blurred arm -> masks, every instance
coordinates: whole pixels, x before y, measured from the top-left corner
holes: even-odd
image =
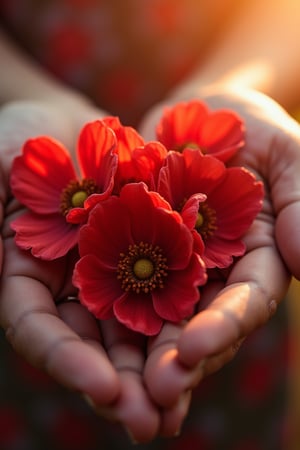
[[[300,33],[300,2],[295,0],[253,0],[249,2],[245,2],[228,20],[226,32],[222,33],[204,62],[194,74],[191,79],[185,81],[176,92],[176,96],[186,97],[198,87],[210,85],[214,87],[219,84],[227,86],[229,89],[248,88],[256,89],[270,96],[286,108],[294,107],[300,100],[300,85],[299,81],[300,65],[299,49]]]

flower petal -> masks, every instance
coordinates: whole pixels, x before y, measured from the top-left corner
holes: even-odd
[[[125,202],[130,212],[132,239],[136,242],[147,242],[160,247],[163,251],[168,260],[169,267],[178,269],[186,266],[192,253],[193,243],[193,239],[189,230],[183,223],[181,216],[175,211],[171,210],[170,206],[158,193],[149,191],[144,183],[132,183],[124,186],[121,192],[120,197],[121,201]]]
[[[194,219],[195,209],[195,204],[190,205],[186,199],[192,198],[197,193],[203,193],[207,195],[206,206],[216,214],[216,228],[211,236],[206,236],[204,242],[205,246],[203,258],[208,267],[226,267],[232,263],[234,256],[239,256],[245,252],[245,246],[236,240],[242,237],[252,223],[262,206],[263,194],[263,185],[246,169],[239,167],[226,168],[223,162],[209,155],[203,155],[197,151],[189,149],[185,149],[182,154],[170,152],[166,159],[166,164],[160,171],[158,183],[158,191],[171,203],[172,207],[180,210],[185,224],[189,227],[195,237],[194,244],[194,250],[202,255],[203,243],[192,230],[191,226]]]
[[[31,212],[26,212],[11,223],[11,227],[16,233],[15,240],[18,246],[25,250],[31,249],[31,253],[36,257],[47,260],[52,260],[66,255],[68,251],[77,245],[79,232],[79,227],[68,224],[62,216],[57,215],[41,216]]]
[[[105,200],[109,197],[109,189],[107,191],[101,194],[92,194],[86,199],[84,203],[84,207],[75,207],[69,210],[66,216],[67,222],[74,224],[83,224],[87,222],[89,214],[94,207],[101,202]]]
[[[81,224],[86,222],[88,218],[88,211],[86,208],[80,207],[75,207],[70,209],[65,217],[65,219],[68,223],[75,224]]]
[[[157,187],[158,192],[171,204],[174,209],[179,209],[185,195],[184,184],[184,173],[185,167],[182,154],[178,153],[179,152],[170,151],[167,156],[165,161],[165,165],[161,169],[159,173]]]
[[[245,128],[242,119],[234,112],[230,110],[226,110],[210,111],[205,103],[198,100],[193,100],[189,102],[180,102],[171,108],[165,110],[159,123],[156,130],[158,140],[164,144],[168,150],[177,150],[181,151],[185,148],[189,147],[193,148],[198,147],[202,152],[211,154],[223,161],[227,161],[244,143]]]
[[[105,261],[106,265],[112,268],[116,268],[120,257],[120,253],[128,250],[129,245],[133,243],[131,235],[130,222],[130,218],[126,209],[121,203],[118,197],[112,196],[102,203],[96,205],[90,213],[87,225],[83,225],[80,231],[79,242],[79,251],[81,256],[88,254],[93,254],[97,256],[103,261]]]
[[[204,194],[198,193],[200,194],[195,194],[190,197],[189,198],[184,205],[181,211],[181,215],[183,219],[184,224],[191,230],[195,227],[196,219],[197,221],[197,216],[199,209],[199,203],[200,203],[204,202],[207,198],[208,197]]]
[[[200,147],[206,149],[207,153],[216,157],[224,162],[229,160],[236,152],[240,148],[244,145],[244,140],[245,130],[243,121],[233,112],[220,110],[211,113],[202,124],[202,126],[199,130],[199,136],[198,140]]]
[[[246,247],[242,240],[233,240],[219,239],[217,235],[212,238],[210,239],[206,243],[204,255],[202,257],[204,261],[207,268],[215,268],[213,267],[224,268],[229,267],[233,261],[233,257],[241,256],[246,252]]]
[[[12,192],[19,201],[33,211],[40,214],[51,214],[59,211],[60,197],[62,191],[71,179],[76,179],[76,174],[70,156],[66,149],[58,142],[53,139],[46,137],[36,137],[38,138],[28,140],[23,147],[23,154],[15,159],[12,167],[11,176],[11,184]]]
[[[158,142],[150,142],[142,146],[135,148],[132,153],[132,158],[131,162],[132,168],[131,178],[133,178],[135,182],[144,181],[150,189],[154,190],[157,182],[159,171],[163,164],[168,152],[162,144]],[[120,184],[123,185],[128,179],[128,174],[125,180],[121,180]]]
[[[185,102],[180,102],[171,108],[166,108],[161,119],[156,128],[157,139],[164,144],[168,150],[175,150],[179,147],[188,143],[197,143],[198,135],[198,131],[209,112],[208,108],[203,102],[196,100],[195,101]]]
[[[140,146],[144,145],[144,140],[140,134],[133,128],[129,126],[123,126],[117,117],[107,117],[102,121],[109,127],[113,130],[117,138],[117,147],[116,151],[119,157],[119,161],[122,163],[131,160],[131,156],[132,150]]]
[[[202,193],[209,196],[211,190],[215,189],[216,184],[220,183],[222,179],[226,176],[226,168],[224,164],[214,157],[207,155],[202,155],[199,151],[190,149],[185,149],[182,154],[175,152],[169,152],[165,165],[160,171],[158,181],[158,191],[172,206],[175,210],[181,210],[184,203],[190,196],[198,193]]]
[[[110,189],[110,193],[113,186],[113,177],[117,169],[117,156],[114,152],[117,145],[117,140],[113,131],[102,121],[99,120],[86,124],[81,131],[78,142],[78,158],[82,173],[84,178],[93,178],[101,191],[104,192]]]
[[[235,239],[240,237],[245,233],[252,223],[259,211],[261,210],[264,192],[262,182],[256,180],[252,173],[241,167],[232,167],[227,170],[226,177],[216,188],[212,194],[208,198],[208,202],[217,210],[217,224],[218,228],[216,233],[220,237],[230,239]]]
[[[158,334],[161,328],[163,323],[162,319],[158,316],[153,307],[151,296],[143,294],[138,295],[128,293],[114,303],[114,311],[116,316],[119,321],[129,328],[137,332],[139,332],[149,336]]]
[[[183,271],[170,271],[163,290],[154,290],[152,294],[153,298],[153,302],[155,310],[159,316],[165,319],[176,323],[186,318],[193,313],[195,305],[200,300],[200,295],[198,287],[206,282],[207,277],[205,272],[205,268],[203,263],[199,256],[194,253],[191,258],[189,266]]]
[[[120,289],[116,277],[116,273],[104,267],[100,260],[97,256],[89,254],[83,257],[76,263],[73,275],[73,283],[80,291],[80,301],[94,316],[100,319],[108,319],[114,316],[113,309],[113,304],[115,299],[125,294]]]
[[[114,192],[118,193],[124,184],[131,181],[140,181],[141,175],[139,169],[132,161],[132,153],[137,148],[144,145],[144,140],[134,128],[122,125],[117,117],[106,117],[104,120],[105,124],[112,128],[117,138],[117,145],[116,152],[118,156],[118,168],[115,177],[115,185]]]

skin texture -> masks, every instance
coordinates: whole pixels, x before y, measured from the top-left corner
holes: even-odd
[[[288,108],[299,100],[298,63],[292,50],[300,29],[296,21],[300,16],[296,0],[278,0],[276,9],[270,0],[263,3],[257,0],[248,3],[221,32],[204,64],[160,105],[152,109],[143,120],[140,131],[146,139],[153,139],[155,124],[165,104],[196,98],[205,99],[212,108],[232,107],[246,121],[246,147],[232,161],[232,165],[244,165],[264,181],[266,193],[263,210],[246,236],[247,252],[228,273],[221,272],[205,287],[197,314],[187,322],[177,326],[166,324],[158,336],[147,340],[111,321],[100,324],[81,306],[73,302],[56,304],[59,300],[76,294],[71,284],[72,255],[54,262],[41,262],[16,248],[9,223],[20,212],[20,205],[11,197],[8,186],[11,162],[27,138],[45,134],[55,137],[70,149],[74,149],[79,129],[86,122],[106,115],[78,93],[55,82],[29,62],[1,38],[0,53],[3,68],[0,98],[4,104],[0,112],[0,213],[2,236],[0,251],[2,271],[0,294],[0,324],[13,348],[31,363],[45,371],[67,388],[83,395],[96,413],[123,424],[133,441],[147,442],[159,435],[172,436],[178,433],[189,408],[192,390],[204,377],[217,370],[232,359],[245,337],[272,316],[287,290],[291,275],[300,278],[299,260],[300,248],[299,232],[300,214],[300,128],[278,104],[260,92],[266,93]],[[287,33],[277,33],[279,25],[285,29]],[[18,80],[22,66],[22,84]],[[256,70],[258,60],[263,70]],[[281,39],[276,46],[275,36]]]

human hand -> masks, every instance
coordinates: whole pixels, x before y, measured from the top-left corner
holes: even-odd
[[[53,136],[71,148],[74,140],[74,132],[71,120],[54,108],[37,103],[25,102],[17,102],[3,107],[0,113],[0,153],[2,178],[1,189],[2,223],[2,242],[4,254],[1,286],[0,321],[13,348],[34,365],[40,367],[48,372],[58,381],[72,389],[94,396],[100,402],[110,402],[116,397],[119,389],[117,375],[106,357],[105,353],[100,351],[99,332],[96,326],[82,308],[82,319],[72,327],[68,326],[68,321],[72,321],[74,317],[67,318],[64,305],[56,306],[54,301],[75,294],[70,282],[70,271],[72,267],[72,257],[62,259],[52,262],[35,259],[29,253],[21,251],[15,245],[12,232],[9,225],[11,220],[19,213],[20,206],[9,192],[9,176],[12,160],[19,153],[24,142],[27,138],[42,134]],[[99,386],[99,379],[102,380],[103,386]],[[83,334],[87,341],[80,339]],[[60,319],[62,313],[66,320]]]
[[[298,229],[300,210],[300,129],[297,123],[272,100],[257,92],[249,91],[237,92],[198,92],[197,96],[208,103],[212,109],[227,108],[237,112],[246,122],[246,146],[230,161],[230,165],[244,166],[265,183],[265,196],[263,208],[245,238],[247,251],[229,270],[221,271],[203,288],[198,313],[180,330],[175,331],[165,328],[162,332],[167,345],[149,356],[145,369],[145,378],[147,387],[155,402],[165,408],[175,404],[188,387],[183,381],[188,370],[198,371],[198,382],[206,375],[219,369],[234,356],[243,340],[256,328],[264,324],[275,312],[278,304],[283,298],[287,290],[291,275],[300,278],[299,264],[300,244]],[[162,113],[164,105],[158,105],[144,120],[140,130],[141,134],[147,139],[155,139],[154,129]],[[169,104],[187,100],[192,97],[180,98],[171,98]],[[195,377],[191,383],[190,388],[194,387]],[[185,375],[180,375],[181,369]]]
[[[53,261],[45,261],[32,257],[29,252],[25,252],[16,247],[10,223],[20,212],[20,206],[9,192],[9,174],[13,158],[18,155],[25,140],[38,135],[52,136],[60,141],[69,149],[73,149],[75,140],[79,131],[77,127],[92,119],[93,114],[101,113],[95,110],[79,112],[74,122],[69,114],[60,113],[56,108],[40,103],[19,102],[5,106],[0,113],[0,154],[2,182],[0,188],[0,195],[2,211],[2,246],[4,253],[0,297],[0,323],[14,349],[32,364],[47,372],[57,381],[68,388],[84,395],[95,411],[111,420],[117,420],[126,428],[134,440],[141,441],[150,440],[160,432],[160,412],[153,403],[145,388],[142,376],[144,369],[146,343],[143,337],[126,329],[112,321],[99,325],[83,306],[71,299],[77,294],[71,283],[72,270],[76,256],[75,252]],[[171,428],[178,429],[178,419],[175,411]]]

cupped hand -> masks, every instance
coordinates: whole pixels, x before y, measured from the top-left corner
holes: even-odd
[[[70,282],[71,276],[72,260],[71,256],[50,262],[33,258],[29,252],[21,251],[16,247],[9,222],[19,214],[20,206],[11,196],[9,189],[9,174],[13,158],[21,152],[21,147],[27,138],[45,134],[60,140],[71,149],[74,142],[73,122],[57,110],[39,103],[19,102],[6,105],[0,110],[0,150],[1,172],[2,239],[3,253],[0,306],[0,321],[8,339],[16,350],[34,365],[47,370],[55,379],[73,389],[95,396],[98,401],[106,403],[111,401],[117,396],[119,388],[117,374],[100,347],[99,332],[94,322],[89,319],[87,314],[83,314],[82,322],[78,326],[81,330],[82,338],[68,326],[66,322],[60,318],[59,309],[54,302],[75,294]],[[99,378],[105,384],[99,389]],[[90,341],[98,342],[98,345],[90,345]]]
[[[88,312],[84,307],[74,300],[76,293],[71,282],[72,272],[76,256],[75,251],[64,257],[51,261],[44,261],[34,257],[29,253],[16,247],[10,223],[21,211],[21,207],[16,200],[12,198],[9,189],[9,175],[13,158],[20,154],[23,143],[29,138],[42,135],[50,136],[57,139],[72,151],[74,149],[80,126],[93,119],[100,118],[103,113],[95,109],[77,108],[77,117],[73,120],[72,114],[41,103],[19,102],[5,105],[0,111],[0,169],[1,173],[0,196],[2,232],[1,250],[2,274],[0,292],[0,324],[5,331],[7,338],[15,350],[33,365],[47,372],[58,382],[73,391],[81,393],[97,413],[112,420],[119,421],[127,430],[133,440],[141,442],[150,440],[160,432],[161,421],[159,409],[150,398],[144,384],[143,377],[146,343],[141,336],[130,332],[112,321],[100,325]],[[170,428],[176,429],[178,420],[176,415]]]
[[[150,353],[145,366],[145,381],[152,398],[166,410],[178,403],[183,394],[193,387],[205,376],[219,369],[232,359],[243,341],[252,331],[266,323],[275,312],[278,305],[287,291],[291,275],[300,278],[299,258],[300,254],[299,222],[300,218],[300,127],[281,107],[263,94],[253,91],[233,92],[229,91],[219,92],[208,92],[198,90],[194,95],[170,98],[169,104],[160,105],[151,111],[142,123],[140,131],[146,139],[155,139],[155,127],[166,105],[170,106],[178,101],[186,101],[196,98],[206,101],[212,109],[229,108],[237,113],[244,119],[246,127],[246,143],[244,148],[230,161],[230,165],[244,166],[265,183],[265,196],[262,210],[244,238],[247,249],[245,255],[236,261],[230,270],[218,272],[203,289],[198,311],[188,322],[174,333],[167,324],[163,330],[165,347]]]

